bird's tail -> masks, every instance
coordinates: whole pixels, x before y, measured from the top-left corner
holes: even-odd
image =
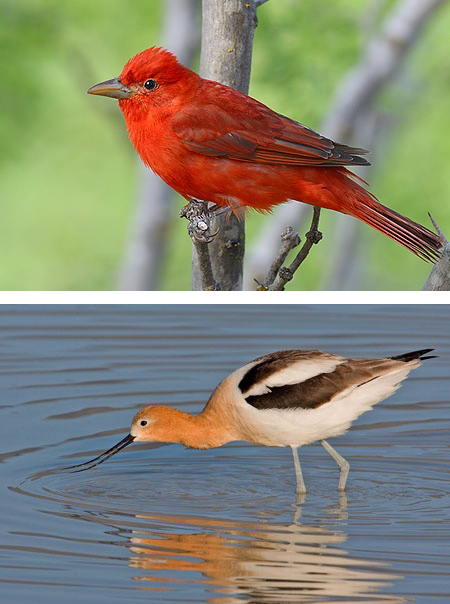
[[[431,352],[435,349],[422,349],[398,355],[390,357],[392,360],[396,360],[405,362],[409,362],[416,359],[422,360],[434,358],[438,357],[435,355],[428,355],[427,353]]]
[[[369,192],[352,179],[351,189],[356,199],[347,201],[346,208],[347,213],[357,218],[381,232],[400,244],[424,260],[434,262],[438,259],[444,243],[440,237],[432,231],[382,204]],[[356,175],[347,171],[347,177]]]

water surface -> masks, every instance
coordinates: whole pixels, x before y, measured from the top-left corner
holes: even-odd
[[[208,602],[216,604],[267,602],[408,602],[441,603],[449,602],[449,471],[450,311],[448,306],[178,306],[0,306],[1,480],[0,594],[3,602],[155,602]],[[81,473],[52,473],[52,469],[88,460],[122,439],[136,410],[146,404],[162,403],[196,413],[225,374],[259,355],[285,348],[317,348],[350,356],[386,356],[432,346],[439,355],[414,371],[396,394],[359,418],[348,434],[330,441],[351,465],[346,497],[337,495],[338,472],[334,462],[318,444],[302,448],[301,457],[308,492],[303,502],[295,502],[295,476],[289,450],[234,443],[209,451],[195,451],[172,445],[133,445],[96,468]]]

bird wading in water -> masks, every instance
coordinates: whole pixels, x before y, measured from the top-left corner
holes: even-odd
[[[293,200],[351,215],[378,230],[425,260],[434,261],[438,256],[443,243],[439,236],[428,229],[383,205],[359,183],[361,179],[343,166],[370,165],[364,157],[366,150],[336,143],[301,124],[276,112],[249,96],[217,82],[204,79],[177,61],[176,57],[164,49],[153,47],[139,53],[128,61],[119,77],[92,86],[87,93],[116,98],[123,113],[130,138],[141,158],[159,177],[187,200],[202,200],[229,207],[238,215],[248,206],[262,212],[269,212],[274,206]]]
[[[232,441],[243,441],[266,446],[289,446],[292,450],[296,476],[296,494],[306,493],[298,453],[299,446],[319,441],[336,462],[340,471],[338,490],[344,491],[350,465],[325,439],[343,434],[357,417],[394,393],[411,370],[419,366],[422,359],[436,358],[427,354],[433,349],[424,349],[388,358],[348,358],[318,351],[291,350],[272,353],[256,359],[233,372],[217,386],[203,410],[196,417],[163,405],[148,406],[139,411],[133,419],[130,433],[117,444],[97,457],[81,464],[62,469],[80,471],[94,467],[133,442],[151,442],[174,443],[197,449],[208,449],[218,447]]]

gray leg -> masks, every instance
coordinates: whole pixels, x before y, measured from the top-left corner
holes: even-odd
[[[342,457],[327,441],[321,440],[320,442],[325,449],[333,458],[336,462],[339,468],[340,472],[340,477],[338,487],[338,491],[344,491],[350,467],[349,462]]]
[[[298,456],[298,447],[291,445],[291,448],[294,462],[296,477],[296,493],[301,494],[306,492],[306,489],[302,474],[300,462]]]

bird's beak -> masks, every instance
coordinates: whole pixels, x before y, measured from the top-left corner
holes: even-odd
[[[115,79],[108,80],[95,85],[90,88],[87,92],[89,94],[101,95],[118,99],[123,99],[128,98],[134,93],[130,89],[123,85],[119,79],[120,78],[113,78]]]
[[[125,447],[132,443],[135,439],[134,435],[129,434],[115,445],[100,455],[95,458],[83,463],[72,466],[62,468],[62,470],[70,470],[74,472],[78,472],[84,470],[89,469],[98,465]]]

